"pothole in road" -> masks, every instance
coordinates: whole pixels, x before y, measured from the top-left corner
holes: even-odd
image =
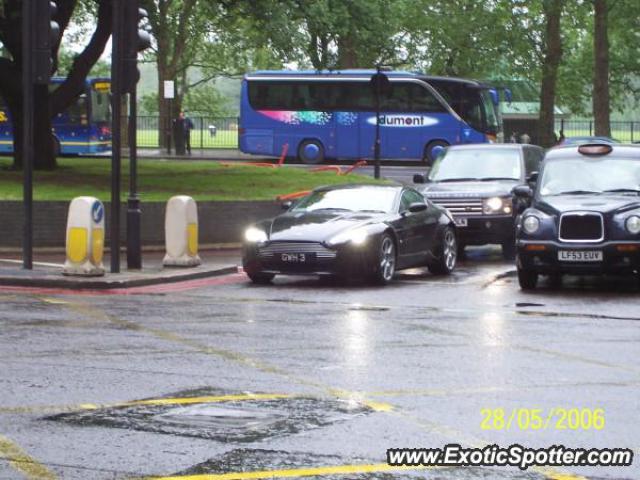
[[[466,467],[462,468],[432,469],[422,469],[397,471],[376,471],[376,466],[384,465],[384,460],[367,458],[347,458],[335,455],[320,455],[316,453],[281,451],[261,449],[234,449],[216,458],[208,460],[185,470],[172,474],[172,477],[199,475],[219,475],[237,472],[248,477],[253,472],[269,472],[286,470],[290,477],[312,479],[335,480],[356,479],[379,480],[404,480],[413,479],[448,480],[452,479],[463,480],[467,479],[498,480],[541,480],[544,476],[531,472],[523,472],[516,470]],[[365,473],[358,471],[358,466],[372,466],[371,470]]]
[[[181,391],[159,398],[139,400],[102,408],[66,413],[50,416],[44,419],[82,426],[98,426],[210,439],[226,442],[253,442],[272,437],[294,434],[340,422],[373,412],[371,408],[358,403],[329,398],[260,394],[246,394],[211,388],[203,388],[195,390]]]

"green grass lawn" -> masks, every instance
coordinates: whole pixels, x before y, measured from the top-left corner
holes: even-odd
[[[266,168],[238,165],[226,167],[214,162],[190,161],[139,160],[139,191],[142,201],[167,201],[171,196],[182,194],[191,196],[198,200],[270,200],[281,194],[310,189],[323,185],[349,183],[370,183],[374,181],[371,177],[353,174],[339,176],[332,172],[313,173],[299,168]],[[52,172],[36,172],[34,178],[34,200],[60,200],[67,201],[77,196],[94,196],[103,201],[110,201],[110,159],[82,158],[64,158],[58,160],[59,168]],[[10,170],[11,159],[0,158],[0,200],[22,200],[22,172]],[[128,190],[128,162],[123,160],[122,199],[126,198]]]
[[[238,148],[238,134],[237,130],[230,130],[218,129],[216,136],[211,136],[208,130],[193,129],[191,133],[191,143],[193,149],[200,148]],[[159,144],[159,134],[157,129],[138,129],[137,136],[137,142],[139,147],[144,148],[158,148]]]

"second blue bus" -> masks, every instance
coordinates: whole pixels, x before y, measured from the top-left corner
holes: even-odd
[[[304,163],[320,163],[327,159],[369,159],[373,157],[376,125],[375,110],[375,93],[370,81],[375,71],[363,70],[345,70],[328,72],[286,71],[263,71],[245,75],[241,92],[241,113],[239,129],[239,147],[244,153],[279,157],[286,143],[289,156],[295,156]],[[502,132],[498,112],[498,92],[489,85],[467,79],[430,76],[407,72],[385,72],[390,81],[390,87],[380,98],[380,118],[381,156],[385,159],[413,159],[431,163],[441,148],[452,144],[500,142]]]
[[[111,81],[107,78],[87,78],[83,91],[65,111],[55,116],[52,120],[52,126],[55,142],[56,154],[69,155],[95,154],[111,151],[111,110],[110,99]],[[0,97],[0,153],[13,153],[13,130],[10,115],[4,103]],[[54,90],[63,82],[64,78],[52,78],[49,89]]]

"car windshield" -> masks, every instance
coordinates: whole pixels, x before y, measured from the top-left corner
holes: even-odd
[[[612,191],[623,193],[627,192],[632,193],[640,191],[640,160],[626,158],[622,159],[609,157],[604,158],[586,158],[564,159],[547,162],[539,182],[539,195],[580,194],[599,194]]]
[[[520,151],[516,149],[497,148],[493,149],[468,149],[450,149],[436,161],[429,174],[429,180],[434,182],[451,181],[506,179],[512,179],[517,180],[521,178],[522,168],[520,158]]]
[[[294,206],[293,211],[341,210],[348,211],[378,211],[387,213],[392,211],[397,190],[392,188],[368,187],[363,187],[359,188],[353,188],[317,191],[304,198]]]

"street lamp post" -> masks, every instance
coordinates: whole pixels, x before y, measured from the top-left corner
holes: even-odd
[[[380,163],[381,149],[380,126],[380,101],[381,95],[389,92],[390,84],[388,76],[383,73],[383,69],[380,65],[376,65],[376,73],[371,78],[370,83],[374,90],[375,104],[375,112],[376,116],[375,127],[374,156],[374,177],[379,180],[380,177]]]

